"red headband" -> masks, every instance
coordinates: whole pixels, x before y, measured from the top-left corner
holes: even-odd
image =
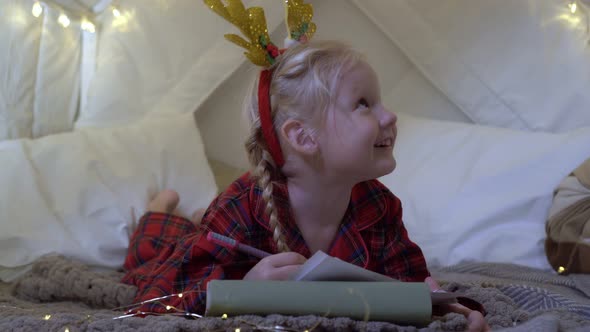
[[[220,0],[203,0],[209,8],[229,22],[238,27],[249,41],[235,34],[225,34],[226,39],[246,49],[245,55],[254,64],[268,68],[274,65],[276,58],[285,51],[280,49],[270,40],[268,32],[264,11],[261,7],[251,7],[246,9],[241,0],[229,1],[226,7]],[[261,72],[259,81],[258,94],[259,114],[262,132],[270,153],[274,161],[279,168],[284,165],[284,161],[278,138],[274,129],[272,121],[269,90],[272,74],[271,70],[266,69]],[[314,34],[317,26],[311,20],[313,16],[313,7],[302,0],[284,0],[286,12],[286,20],[290,40],[303,43],[308,41]]]
[[[278,138],[274,129],[271,113],[270,98],[270,86],[272,75],[272,71],[267,69],[261,71],[258,89],[258,108],[262,132],[270,153],[276,165],[280,168],[284,165],[284,159]]]

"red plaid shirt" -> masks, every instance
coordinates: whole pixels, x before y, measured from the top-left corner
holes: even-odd
[[[241,279],[258,262],[257,258],[213,244],[188,220],[165,213],[145,213],[132,237],[124,267],[128,271],[122,282],[136,285],[139,289],[135,301],[137,303],[167,295],[183,293],[182,297],[176,296],[142,306],[141,311],[166,312],[166,304],[187,312],[201,313],[205,310],[206,284],[212,279]],[[429,274],[420,248],[408,238],[406,230],[402,222],[402,210],[400,200],[376,179],[357,184],[352,191],[351,200],[339,229],[329,251],[331,255],[373,271],[404,281],[423,281]],[[273,241],[261,189],[246,173],[215,199],[209,207],[202,221],[204,228],[221,234],[268,252],[277,253],[277,244]],[[275,183],[274,188],[275,202],[287,244],[292,251],[309,258],[311,254],[294,221],[289,202],[288,192],[285,184]]]

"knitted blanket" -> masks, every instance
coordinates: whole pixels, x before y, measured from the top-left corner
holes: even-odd
[[[211,317],[192,319],[167,315],[113,319],[122,316],[123,312],[110,309],[131,303],[135,292],[135,287],[118,283],[121,276],[118,272],[95,272],[86,266],[61,257],[46,257],[35,264],[31,272],[13,284],[0,284],[0,331],[130,331],[235,331],[237,327],[242,331],[458,331],[466,329],[466,318],[456,314],[448,314],[424,327],[401,326],[386,322],[358,321],[344,317],[332,318],[317,316],[304,316],[296,317],[279,315],[230,317],[226,319]],[[523,331],[590,331],[590,276],[584,275],[559,276],[551,273],[508,264],[479,264],[461,264],[443,269],[432,269],[433,274],[447,290],[463,292],[484,305],[488,313],[486,318],[492,329],[516,332]]]

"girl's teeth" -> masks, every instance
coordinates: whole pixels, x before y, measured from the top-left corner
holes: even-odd
[[[390,146],[391,144],[391,139],[387,139],[383,141],[376,144],[377,147],[383,147]]]

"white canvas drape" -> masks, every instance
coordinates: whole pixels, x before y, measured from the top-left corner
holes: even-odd
[[[406,54],[415,65],[475,123],[525,130],[559,132],[590,125],[590,77],[589,14],[586,6],[579,2],[577,12],[571,13],[567,1],[545,1],[473,0],[439,1],[420,0],[404,1],[353,0]]]
[[[71,27],[65,28],[58,23],[58,18],[63,11],[51,6],[45,6],[42,14],[38,18],[32,15],[33,0],[2,0],[0,4],[0,89],[0,140],[20,138],[32,138],[69,130],[73,127],[73,123],[77,108],[79,92],[80,34],[79,22],[72,20]]]

